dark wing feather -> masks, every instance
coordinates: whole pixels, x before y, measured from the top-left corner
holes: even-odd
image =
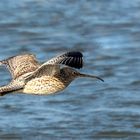
[[[71,67],[78,68],[78,69],[83,67],[83,56],[81,52],[69,52],[65,53],[61,55],[55,57],[46,62],[45,64],[62,64],[67,65]]]
[[[29,72],[31,72],[35,70],[40,66],[38,62],[37,61],[35,56],[31,54],[26,54],[22,55],[14,56],[2,61],[0,61],[0,65],[1,64],[7,65],[6,66],[10,72],[12,76],[13,79],[15,79],[20,76]]]

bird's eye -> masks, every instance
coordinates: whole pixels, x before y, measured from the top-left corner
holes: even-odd
[[[74,76],[76,73],[74,70],[73,72]]]

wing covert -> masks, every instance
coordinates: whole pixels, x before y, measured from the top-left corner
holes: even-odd
[[[40,65],[36,59],[36,57],[34,55],[30,54],[23,54],[25,55],[20,55],[11,57],[5,60],[0,61],[0,65],[1,64],[7,65],[6,66],[10,72],[12,76],[13,79],[15,79],[20,76],[29,72],[31,72],[37,69]]]

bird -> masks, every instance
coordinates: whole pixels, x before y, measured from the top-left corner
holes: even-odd
[[[70,51],[57,56],[50,59],[42,64],[37,60],[35,55],[33,54],[23,54],[15,56],[10,57],[4,60],[0,61],[0,65],[5,65],[7,69],[8,69],[10,73],[12,78],[10,84],[6,85],[0,87],[0,96],[2,96],[12,92],[19,91],[28,94],[43,95],[47,95],[59,92],[63,90],[75,79],[81,77],[95,78],[104,81],[103,79],[97,76],[81,73],[75,69],[79,69],[83,67],[83,55],[81,52],[75,51]]]

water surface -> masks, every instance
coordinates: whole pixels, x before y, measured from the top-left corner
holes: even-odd
[[[82,51],[84,55],[84,67],[81,71],[101,76],[105,81],[104,83],[88,79],[78,79],[71,84],[66,90],[58,94],[47,96],[37,96],[21,94],[10,94],[0,98],[0,139],[5,140],[21,140],[32,139],[36,140],[51,139],[51,140],[70,139],[90,140],[95,139],[107,140],[124,139],[140,139],[140,52],[140,0],[127,1],[117,0],[100,0],[81,0],[77,1],[73,0],[24,0],[20,1],[14,0],[1,0],[0,5],[0,60],[4,59],[11,56],[24,53],[34,53],[40,61],[44,61],[58,54],[68,51]],[[0,68],[0,85],[6,84],[10,80],[10,76],[4,68]]]

